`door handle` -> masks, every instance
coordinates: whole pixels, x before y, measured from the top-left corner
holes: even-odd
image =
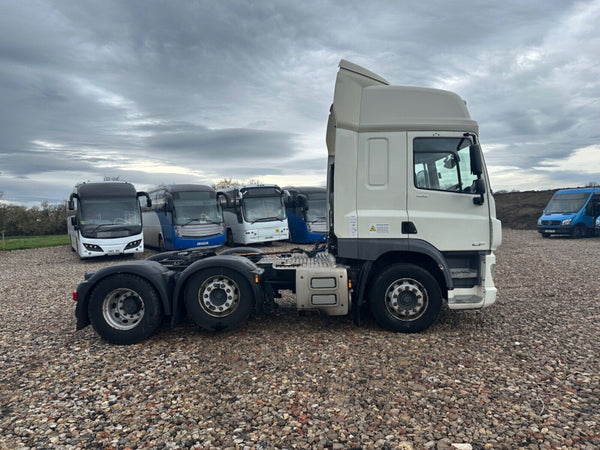
[[[401,233],[404,234],[417,234],[417,230],[416,227],[413,222],[409,221],[403,221],[401,225]]]

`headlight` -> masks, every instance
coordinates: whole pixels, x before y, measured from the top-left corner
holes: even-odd
[[[125,250],[126,250],[138,247],[141,243],[142,241],[141,239],[130,242],[126,245]]]
[[[175,233],[177,237],[182,237],[181,230],[181,226],[175,226],[174,229]]]
[[[563,225],[561,226],[567,226],[571,224],[572,220],[573,219],[566,219],[564,220],[563,220],[561,224]]]
[[[89,251],[96,252],[103,252],[103,249],[99,246],[95,244],[85,243],[83,243],[84,248]]]
[[[541,218],[540,220],[539,218],[537,222],[538,226],[541,226],[542,224]]]

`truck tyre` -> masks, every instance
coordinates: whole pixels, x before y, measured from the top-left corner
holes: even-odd
[[[147,281],[135,275],[129,274],[114,274],[100,281],[94,288],[91,294],[88,307],[88,313],[91,324],[98,334],[111,343],[124,345],[136,343],[150,336],[162,322],[163,316],[162,304],[156,291]]]
[[[382,328],[395,332],[411,333],[424,331],[434,323],[441,309],[442,297],[439,285],[433,276],[421,267],[410,264],[395,264],[382,271],[375,279],[371,286],[370,295],[370,308],[375,319]]]
[[[251,286],[244,276],[233,270],[222,268],[210,268],[199,272],[191,276],[184,287],[184,301],[188,313],[197,325],[205,330],[217,331],[235,328],[245,322],[251,313],[254,305],[254,294]]]

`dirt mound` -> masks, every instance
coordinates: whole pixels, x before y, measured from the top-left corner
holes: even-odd
[[[550,199],[558,189],[551,189],[553,190],[513,192],[499,193],[494,194],[497,216],[502,222],[503,227],[518,229],[536,229],[538,219],[542,214],[544,208]]]

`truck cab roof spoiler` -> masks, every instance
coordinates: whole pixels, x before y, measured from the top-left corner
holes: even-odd
[[[388,85],[390,84],[387,80],[371,71],[349,61],[341,59],[338,67],[342,70],[346,70],[367,78],[382,84]]]

